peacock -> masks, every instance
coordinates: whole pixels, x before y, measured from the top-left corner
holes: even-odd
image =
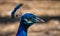
[[[31,13],[25,13],[25,14],[21,16],[21,20],[20,23],[16,36],[27,36],[27,31],[29,27],[35,23],[40,22],[38,21],[43,22],[44,22],[44,20],[40,18],[39,18],[35,15]],[[19,5],[15,7],[16,8],[12,11],[11,15],[13,19],[14,17],[14,15],[17,10],[18,8],[19,10],[19,6],[20,7],[24,4],[19,4]]]

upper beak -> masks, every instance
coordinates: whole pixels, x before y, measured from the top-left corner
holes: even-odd
[[[45,21],[42,19],[38,17],[37,16],[35,20],[37,21],[35,22],[40,22],[44,23]]]

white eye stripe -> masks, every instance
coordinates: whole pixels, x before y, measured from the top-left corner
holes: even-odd
[[[25,19],[23,20],[27,21],[29,20]]]
[[[28,23],[32,23],[32,21],[28,21],[27,19],[23,19]]]

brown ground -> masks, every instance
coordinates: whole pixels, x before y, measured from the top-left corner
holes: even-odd
[[[9,14],[17,4],[22,3],[24,4],[21,9],[22,10],[19,9],[17,12],[20,13],[18,11],[21,11],[23,15],[24,13],[28,12],[26,13],[32,13],[38,16],[54,16],[52,17],[57,16],[59,16],[60,18],[60,1],[28,1],[14,0],[0,0],[0,19],[1,19],[2,16],[3,18],[8,16],[11,17]],[[60,20],[55,20],[53,19],[45,23],[37,23],[31,26],[28,30],[28,36],[60,36]],[[18,21],[12,22],[8,22],[8,21],[4,19],[5,20],[0,20],[0,31],[0,36],[15,36],[16,33],[19,25],[19,21],[17,22]],[[9,19],[9,21],[10,21],[10,20]],[[2,21],[2,22],[1,23],[1,21]]]

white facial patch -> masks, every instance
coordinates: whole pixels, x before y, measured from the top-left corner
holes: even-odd
[[[23,19],[28,23],[32,23],[32,21],[27,20],[29,19]]]

